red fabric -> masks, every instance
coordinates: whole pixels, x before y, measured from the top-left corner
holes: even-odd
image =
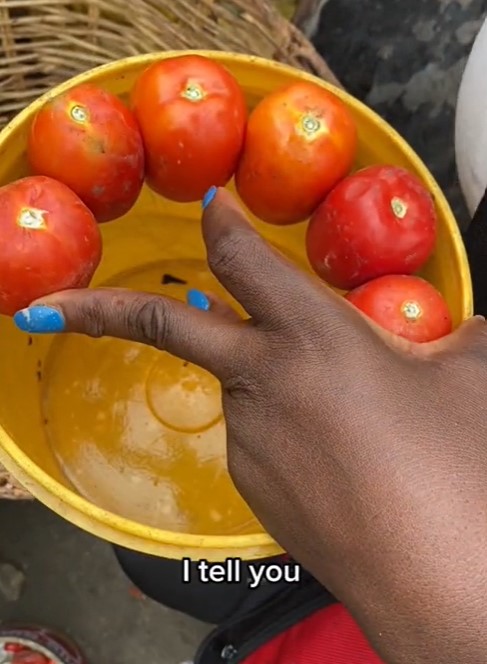
[[[338,603],[318,611],[267,643],[245,660],[243,664],[384,664],[373,651],[357,625],[343,606]]]

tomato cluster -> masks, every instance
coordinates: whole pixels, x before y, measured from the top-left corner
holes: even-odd
[[[353,172],[359,139],[353,114],[339,97],[314,82],[300,81],[270,93],[248,113],[245,95],[234,77],[218,63],[198,55],[185,55],[153,63],[140,75],[133,88],[129,105],[99,87],[82,84],[48,101],[33,119],[28,138],[28,159],[33,175],[0,189],[0,225],[4,239],[0,251],[0,313],[11,314],[38,297],[60,289],[83,287],[89,284],[101,258],[102,246],[98,224],[111,221],[128,213],[138,199],[144,182],[155,192],[179,204],[200,200],[211,186],[225,186],[233,177],[241,200],[254,215],[269,224],[286,225],[308,221],[306,248],[311,267],[328,284],[349,292],[346,299],[392,332],[421,342],[449,333],[452,324],[445,302],[432,286],[412,275],[424,265],[435,248],[437,219],[432,197],[412,174],[391,166],[374,166]]]
[[[414,274],[424,266],[434,251],[437,237],[437,218],[433,198],[415,176],[401,168],[376,165],[359,170],[340,181],[325,198],[312,215],[307,228],[306,246],[309,262],[319,277],[336,288],[349,291],[345,298],[388,331],[417,343],[432,341],[451,333],[452,319],[447,305],[440,293],[430,284]]]

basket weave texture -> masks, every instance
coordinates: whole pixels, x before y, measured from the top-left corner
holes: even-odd
[[[7,472],[0,463],[0,499],[21,500],[31,498],[30,494]]]
[[[0,129],[17,113],[45,92],[75,75],[92,68],[125,57],[162,50],[204,49],[232,51],[265,57],[289,64],[308,71],[338,85],[338,81],[311,44],[294,25],[285,19],[271,0],[80,0],[76,2],[61,0],[0,0]],[[0,499],[29,499],[30,495],[0,466]]]
[[[199,48],[240,52],[271,58],[305,69],[327,80],[334,80],[332,73],[307,39],[288,21],[282,16],[271,0],[82,0],[75,2],[60,0],[0,0],[0,29],[1,49],[0,72],[0,127],[16,113],[47,90],[76,74],[117,59],[155,51]]]

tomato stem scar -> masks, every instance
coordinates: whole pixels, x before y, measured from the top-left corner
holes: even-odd
[[[423,312],[421,308],[417,302],[413,301],[405,301],[401,307],[401,311],[407,320],[412,321],[416,321],[421,317]]]
[[[188,82],[182,94],[183,97],[191,101],[196,102],[202,100],[205,96],[202,89],[198,84],[194,83]]]
[[[310,115],[305,115],[302,119],[301,125],[303,129],[306,134],[313,134],[317,132],[321,127],[321,123],[317,118]]]
[[[85,123],[89,118],[89,114],[86,108],[80,105],[76,105],[71,108],[70,113],[72,119],[79,123]]]
[[[306,140],[313,141],[322,135],[328,132],[328,127],[319,116],[317,117],[313,113],[308,111],[303,115],[300,116],[296,128],[297,133],[306,139]]]
[[[46,228],[46,224],[45,217],[46,211],[34,208],[23,208],[20,213],[17,221],[18,225],[23,228],[37,230]]]
[[[391,207],[394,214],[397,218],[402,219],[406,216],[408,209],[407,204],[401,199],[397,197],[391,198]]]

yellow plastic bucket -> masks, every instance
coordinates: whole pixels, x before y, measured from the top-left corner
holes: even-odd
[[[169,355],[117,340],[90,340],[78,335],[33,338],[19,332],[8,317],[0,317],[0,460],[33,495],[63,517],[95,535],[131,549],[173,559],[187,557],[219,561],[231,556],[249,560],[275,555],[281,550],[256,522],[234,489],[224,469],[224,425],[219,408],[218,388],[208,375],[198,374]],[[106,283],[144,289],[183,298],[187,288],[218,288],[205,267],[205,252],[199,230],[200,204],[183,205],[167,202],[146,189],[135,207],[125,218],[103,225],[104,257],[94,281],[94,286]],[[456,326],[472,314],[472,295],[468,265],[460,234],[445,198],[425,166],[403,139],[373,112],[341,90],[333,91],[349,105],[358,125],[360,140],[358,167],[374,163],[396,164],[418,174],[434,196],[440,221],[438,247],[422,274],[436,285],[449,302]],[[151,62],[181,54],[168,52],[125,59],[96,69],[70,80],[27,108],[0,133],[0,185],[28,174],[25,152],[27,132],[33,116],[46,99],[82,82],[95,83],[125,98],[139,73]],[[268,92],[296,80],[312,80],[330,90],[329,85],[302,72],[256,57],[218,52],[202,52],[226,66],[234,74],[245,91],[250,108]],[[304,250],[304,224],[282,228],[255,222],[263,235],[308,270]],[[178,493],[157,482],[159,475],[169,471],[186,483],[188,510],[202,518],[214,514],[206,531],[189,520],[174,524],[168,510]],[[245,524],[225,526],[229,504],[238,511]],[[164,444],[158,445],[161,422],[166,426]],[[188,371],[197,391],[186,391]],[[167,427],[179,430],[177,441]]]

